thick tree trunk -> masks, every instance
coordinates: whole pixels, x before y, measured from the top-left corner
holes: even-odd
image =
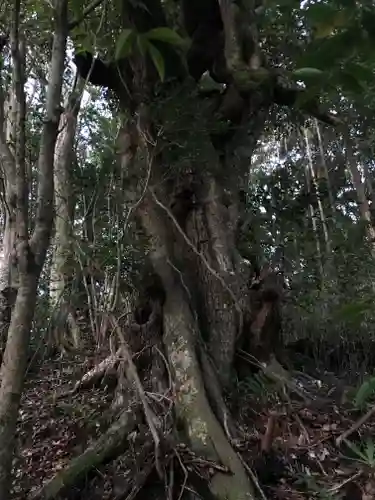
[[[159,103],[156,115],[151,117],[153,110],[141,106],[138,125],[140,134],[137,140],[139,162],[135,164],[138,174],[143,171],[148,180],[146,190],[137,205],[137,213],[149,240],[152,264],[163,285],[159,295],[164,295],[163,314],[163,340],[174,383],[177,414],[184,430],[180,438],[189,442],[195,452],[210,459],[218,461],[228,468],[229,474],[217,472],[210,481],[210,488],[218,498],[243,499],[253,497],[252,487],[241,460],[230,444],[230,438],[219,421],[221,416],[213,412],[223,406],[219,385],[212,391],[212,384],[205,380],[198,351],[204,349],[210,357],[222,387],[230,385],[236,342],[243,331],[243,316],[249,307],[246,291],[246,284],[239,274],[239,259],[235,248],[236,206],[233,188],[238,172],[233,164],[233,176],[224,176],[224,188],[219,183],[223,167],[207,133],[208,128],[199,111],[200,104],[187,88],[182,90],[174,102],[169,97],[168,108]],[[157,156],[154,149],[158,142],[153,132],[162,122],[166,141],[173,132],[167,125],[173,122],[173,129],[188,131],[187,145],[198,148],[193,156],[187,148],[181,152],[176,163],[180,167],[178,175],[172,175],[163,183],[165,167],[172,160],[168,154]],[[184,102],[184,112],[180,123],[171,120],[169,113],[177,113],[180,104]],[[196,126],[186,127],[187,120]]]
[[[207,395],[200,364],[197,355],[197,348],[202,339],[197,316],[189,296],[189,291],[178,270],[173,264],[174,259],[171,244],[173,238],[169,220],[155,203],[154,196],[148,195],[140,210],[142,221],[152,243],[152,260],[155,269],[161,278],[166,295],[163,311],[164,344],[174,378],[178,418],[183,425],[186,437],[195,452],[212,460],[216,460],[228,468],[229,474],[219,472],[211,478],[210,489],[219,498],[236,500],[253,498],[253,491],[245,470],[239,458],[233,449],[210,405]]]
[[[9,498],[12,458],[19,403],[23,388],[24,376],[27,367],[29,335],[35,307],[37,292],[37,277],[32,275],[26,276],[21,275],[17,298],[8,332],[8,336],[1,369],[0,406],[0,498]],[[25,246],[22,251],[18,249],[18,258],[23,258],[27,263],[28,255],[28,250]]]
[[[247,30],[237,30],[238,10],[242,8],[227,1],[210,2],[199,15],[189,10],[194,2],[183,2],[184,17],[190,16],[200,29],[213,20],[212,28],[218,44],[214,54],[205,54],[205,42],[212,44],[212,40],[193,40],[192,49],[187,57],[190,74],[198,80],[206,70],[227,84],[226,88],[203,98],[197,83],[174,72],[166,85],[156,85],[156,71],[149,58],[136,53],[120,68],[132,89],[130,113],[134,120],[133,126],[124,127],[122,154],[130,178],[136,182],[128,189],[132,196],[139,191],[133,206],[148,238],[148,249],[154,270],[161,283],[155,291],[163,305],[163,339],[172,380],[177,416],[183,430],[179,436],[182,441],[188,441],[196,453],[221,462],[229,472],[217,471],[209,481],[210,489],[219,499],[253,499],[253,491],[244,466],[232,447],[227,425],[220,421],[223,404],[221,389],[230,385],[236,344],[249,323],[250,298],[247,275],[242,275],[243,267],[235,245],[238,188],[247,176],[251,156],[263,127],[271,102],[268,73],[258,83],[251,81],[250,60],[244,59],[241,48],[240,32],[246,37]],[[145,0],[145,9],[128,4],[123,17],[125,28],[135,28],[141,33],[166,24],[162,2]],[[203,370],[201,363],[206,363],[206,356],[216,371],[214,384],[210,384],[208,370]],[[268,303],[261,310],[261,331],[271,309]],[[129,102],[118,89],[117,94],[123,107],[127,108]],[[185,22],[187,32],[195,37],[195,30]],[[76,63],[85,74],[85,59]],[[242,18],[246,24],[249,16],[245,7]],[[116,91],[116,82],[107,82]],[[166,64],[170,54],[165,51]],[[243,75],[248,75],[248,82],[244,81]],[[248,339],[247,345],[252,345],[252,339]],[[262,331],[258,340],[262,344]]]

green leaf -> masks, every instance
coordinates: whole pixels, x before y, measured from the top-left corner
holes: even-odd
[[[84,2],[80,0],[78,1],[71,2],[71,8],[75,18],[80,18],[84,12]]]
[[[127,57],[130,53],[135,39],[135,34],[134,30],[128,29],[124,29],[121,33],[116,43],[115,58],[117,60]]]
[[[306,67],[304,68],[300,68],[293,71],[293,75],[298,78],[309,78],[313,77],[322,76],[323,75],[323,71],[319,69],[310,67]]]
[[[356,94],[360,93],[364,90],[366,90],[365,82],[363,82],[352,72],[343,70],[342,72],[337,72],[337,86],[340,86],[347,91],[352,92]]]
[[[343,10],[332,13],[329,19],[323,19],[315,25],[315,38],[323,38],[327,37],[331,35],[338,29],[343,28],[347,26],[350,20],[350,12]]]
[[[357,456],[359,458],[365,461],[366,461],[367,457],[366,456],[358,446],[354,443],[346,439],[344,441],[351,451],[353,451]]]
[[[365,405],[374,394],[375,392],[375,377],[371,377],[363,382],[356,394],[354,399],[354,403],[357,408],[363,408]]]
[[[165,64],[164,59],[161,53],[155,46],[150,43],[149,43],[148,47],[148,51],[151,58],[158,72],[161,81],[164,81],[165,73]]]
[[[372,84],[374,80],[374,73],[372,68],[369,64],[350,62],[345,67],[345,69],[356,77],[361,83]]]
[[[369,301],[362,299],[358,299],[356,300],[344,305],[345,306],[338,307],[334,313],[334,317],[338,320],[349,322],[360,322],[363,318],[366,313],[371,310],[372,305]]]
[[[371,438],[367,438],[366,441],[365,452],[369,463],[373,463],[375,455],[375,446],[374,442]]]
[[[85,31],[78,34],[76,34],[75,43],[75,51],[76,53],[80,52],[84,52],[86,51],[91,52],[91,53],[95,51],[96,39],[96,38],[95,34],[91,31]]]
[[[375,38],[375,13],[373,9],[374,8],[364,8],[362,14],[362,27],[367,33],[369,37],[372,42]]]
[[[183,46],[185,42],[175,31],[167,27],[160,27],[149,30],[145,35],[148,40],[156,40],[165,42],[171,45],[178,46]]]
[[[137,37],[137,45],[140,53],[142,57],[145,57],[146,54],[149,49],[150,42],[149,42],[143,34],[139,34]]]

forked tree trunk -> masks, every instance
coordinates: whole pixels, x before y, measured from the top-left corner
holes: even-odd
[[[38,187],[38,202],[34,232],[29,240],[28,227],[28,206],[27,181],[24,149],[25,103],[23,62],[20,49],[20,0],[14,0],[11,41],[12,45],[13,82],[17,103],[17,114],[16,141],[14,153],[10,150],[2,134],[0,138],[0,148],[2,157],[7,159],[3,166],[9,171],[10,178],[16,178],[16,222],[17,238],[14,249],[14,255],[19,277],[19,286],[15,306],[12,315],[1,370],[0,403],[0,499],[8,499],[10,491],[12,458],[19,405],[23,388],[28,352],[28,345],[36,301],[38,282],[45,259],[50,240],[53,222],[53,158],[60,114],[59,110],[67,35],[67,0],[59,0],[54,12],[55,20],[55,33],[53,38],[52,55],[44,125],[42,130],[38,163],[39,182]]]
[[[74,143],[77,125],[77,118],[79,113],[84,81],[79,78],[79,85],[70,95],[63,114],[60,119],[59,129],[61,130],[56,143],[55,156],[54,182],[55,190],[55,231],[52,262],[51,266],[50,297],[53,314],[53,320],[52,324],[54,341],[63,352],[67,345],[73,345],[76,349],[80,343],[80,331],[76,319],[75,311],[71,309],[70,298],[71,286],[77,271],[74,256],[73,236],[74,208],[73,176],[72,171],[74,160]]]

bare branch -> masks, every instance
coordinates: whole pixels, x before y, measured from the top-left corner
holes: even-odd
[[[78,18],[70,22],[68,26],[69,31],[75,28],[76,27],[88,17],[104,0],[94,0],[93,2],[84,9],[83,14]]]
[[[334,126],[342,125],[342,120],[337,116],[331,113],[322,111],[319,106],[317,99],[310,99],[305,102],[301,102],[299,107],[302,112],[311,116],[326,124]],[[274,102],[277,104],[292,107],[298,104],[299,98],[306,92],[302,89],[285,88],[277,83],[274,88]]]

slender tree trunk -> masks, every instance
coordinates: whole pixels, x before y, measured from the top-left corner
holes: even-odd
[[[75,314],[70,305],[70,295],[73,278],[77,274],[72,237],[74,217],[74,199],[72,170],[74,161],[74,143],[84,81],[79,78],[79,85],[70,95],[63,114],[60,119],[59,129],[61,130],[56,143],[55,156],[54,182],[55,190],[55,232],[51,270],[50,291],[51,304],[54,315],[53,327],[54,331],[54,338],[58,345],[64,350],[66,345],[72,343],[76,349],[80,343],[80,333]]]
[[[367,235],[372,253],[375,258],[375,228],[372,222],[370,206],[366,195],[365,186],[359,169],[352,142],[348,134],[346,137],[346,146],[347,160],[353,183],[357,196],[357,200],[361,219],[365,225]]]
[[[5,183],[5,202],[3,205],[3,212],[5,215],[5,225],[3,237],[3,254],[0,263],[0,354],[5,346],[5,344],[11,316],[11,312],[15,303],[19,283],[18,276],[17,267],[15,263],[13,250],[16,242],[16,216],[14,203],[15,199],[15,187],[8,178]]]
[[[327,255],[329,255],[331,251],[331,244],[328,227],[324,211],[323,205],[321,201],[318,184],[316,178],[315,170],[311,150],[308,133],[308,130],[304,129],[304,136],[307,155],[308,160],[309,174],[309,178],[312,182],[316,193],[316,197],[323,233],[326,250]]]
[[[27,361],[30,331],[35,308],[38,283],[48,248],[53,224],[53,169],[54,151],[58,128],[61,93],[67,33],[67,0],[58,1],[55,11],[55,33],[53,39],[52,54],[45,120],[41,136],[40,151],[38,163],[39,180],[38,187],[38,203],[35,227],[31,240],[28,233],[28,210],[27,181],[24,148],[25,103],[23,62],[20,47],[20,0],[14,0],[11,40],[12,45],[13,83],[17,100],[17,141],[13,155],[2,136],[0,140],[1,155],[7,159],[6,166],[10,171],[11,178],[16,178],[17,191],[16,198],[16,214],[17,236],[14,251],[19,277],[19,286],[16,301],[9,328],[6,347],[1,368],[0,407],[0,499],[9,499],[11,480],[11,469],[17,419],[20,400],[23,388],[25,371]]]
[[[14,251],[17,235],[17,226],[16,222],[17,210],[16,202],[17,198],[17,190],[16,173],[14,168],[12,156],[8,152],[14,150],[17,136],[16,132],[18,116],[13,110],[17,110],[17,101],[14,86],[9,92],[5,100],[5,85],[0,88],[1,101],[0,104],[0,119],[3,126],[1,131],[2,143],[9,145],[9,150],[6,146],[0,150],[2,173],[5,191],[5,195],[3,203],[3,211],[5,219],[5,224],[2,243],[3,243],[3,253],[0,265],[0,326],[1,330],[0,335],[0,350],[2,351],[5,346],[6,340],[11,314],[16,298],[18,286],[18,272],[14,257]]]
[[[317,264],[317,268],[321,285],[325,284],[324,283],[324,272],[322,260],[322,254],[320,241],[317,222],[315,211],[312,203],[309,203],[308,208],[308,217],[311,222],[312,231],[315,243],[316,251],[315,260]],[[305,177],[307,189],[308,193],[311,191],[310,170],[309,164],[305,168]]]
[[[336,209],[329,174],[327,163],[325,157],[325,152],[324,154],[325,149],[319,123],[316,119],[315,122],[315,127],[317,136],[320,158],[321,165],[323,173],[325,179],[328,192],[328,197],[330,205],[331,211],[331,217],[335,214]]]
[[[371,210],[372,214],[374,214],[375,204],[375,191],[373,187],[373,183],[372,176],[370,172],[367,164],[364,164],[363,168],[364,168],[365,181],[368,193],[371,203]]]

